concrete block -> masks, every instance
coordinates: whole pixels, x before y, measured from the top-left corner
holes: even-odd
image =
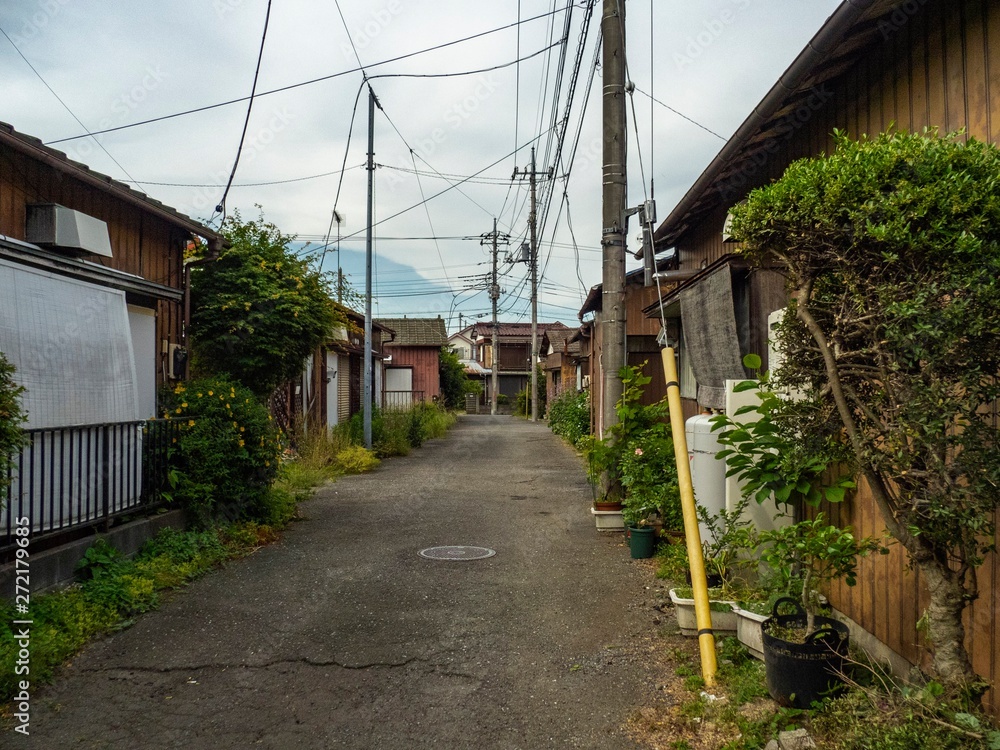
[[[93,535],[41,552],[33,552],[29,543],[29,564],[30,592],[35,595],[50,589],[65,586],[75,580],[75,566],[98,536]],[[104,537],[112,545],[128,556],[134,555],[143,544],[162,529],[168,526],[178,529],[186,528],[187,522],[183,511],[176,510],[133,521],[111,529]],[[0,597],[13,600],[16,590],[16,562],[0,566]]]
[[[792,731],[779,732],[778,743],[781,750],[816,750],[816,746],[814,741],[805,729],[799,729]]]

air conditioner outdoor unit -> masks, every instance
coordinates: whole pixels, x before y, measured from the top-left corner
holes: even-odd
[[[179,380],[185,377],[188,354],[186,347],[176,344],[169,344],[168,349],[168,375],[170,379]]]
[[[112,252],[107,225],[104,221],[58,204],[36,204],[27,206],[26,231],[26,240],[31,243],[76,254],[92,254],[112,258]]]

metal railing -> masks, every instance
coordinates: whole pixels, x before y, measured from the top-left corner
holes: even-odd
[[[151,420],[25,430],[26,443],[8,473],[8,484],[0,511],[0,551],[12,546],[17,519],[28,518],[34,540],[75,528],[106,524],[115,516],[159,503],[168,483],[169,449],[178,432],[178,424],[170,420]]]
[[[383,391],[382,398],[382,408],[386,410],[403,411],[411,408],[415,405],[424,401],[424,391],[407,391]]]

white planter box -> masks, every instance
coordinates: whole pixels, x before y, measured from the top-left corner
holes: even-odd
[[[737,619],[734,611],[735,603],[727,600],[710,600],[711,609],[712,629],[715,635],[728,635],[735,634],[737,630]],[[697,636],[698,631],[694,599],[689,599],[678,597],[672,588],[668,593],[675,609],[677,619],[682,635],[689,636]]]
[[[595,516],[596,529],[604,531],[624,530],[624,525],[622,515],[622,511],[599,511],[592,508],[590,512]]]
[[[737,619],[737,637],[747,648],[752,656],[763,661],[763,643],[761,625],[769,615],[765,614],[758,614],[751,611],[742,609],[738,605],[734,605],[734,613]]]

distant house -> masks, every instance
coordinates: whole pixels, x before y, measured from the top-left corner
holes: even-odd
[[[466,361],[475,359],[475,340],[474,338],[475,324],[466,327],[448,336],[447,340],[447,344],[458,356],[460,360]]]
[[[547,402],[551,404],[553,400],[566,391],[576,392],[582,389],[582,381],[583,375],[580,364],[581,344],[578,336],[579,328],[549,328],[544,335],[540,349],[546,374]]]
[[[492,323],[480,323],[474,325],[474,339],[476,347],[475,357],[483,368],[491,371],[495,362],[498,369],[498,392],[513,401],[519,392],[528,389],[531,376],[531,342],[532,338],[531,323],[500,323],[498,343],[494,348]],[[537,323],[537,329],[540,357],[542,352],[541,343],[546,332],[555,329],[569,329],[562,323],[557,321],[552,323]],[[486,392],[486,402],[490,402],[493,394]],[[488,388],[492,378],[486,377]]]
[[[383,337],[385,359],[385,380],[383,388],[383,408],[404,408],[416,402],[437,400],[440,395],[440,351],[449,341],[443,318],[403,318],[378,319],[377,323],[395,333],[384,332]]]
[[[668,336],[678,345],[681,359],[680,386],[686,412],[726,408],[727,384],[745,378],[741,355],[759,353],[767,369],[770,321],[788,302],[780,276],[774,271],[747,267],[725,234],[727,213],[754,188],[779,177],[793,160],[830,152],[835,127],[854,137],[895,129],[911,133],[937,127],[942,134],[963,129],[971,136],[990,143],[1000,142],[1000,46],[1000,4],[972,0],[904,2],[900,0],[849,0],[841,4],[737,130],[654,233],[657,247],[677,253],[680,280],[646,310],[657,318],[661,303],[668,317]],[[827,593],[834,607],[887,646],[894,666],[903,670],[927,657],[918,623],[927,604],[925,582],[908,564],[900,544],[887,556],[870,556],[860,563],[856,587],[837,581]],[[967,644],[976,673],[995,685],[1000,677],[1000,630],[995,625],[1000,604],[1000,558],[993,554],[980,570],[981,596],[968,610]],[[884,529],[870,491],[863,483],[850,501],[826,509],[835,523],[852,524],[856,535],[881,535]],[[1000,695],[994,688],[985,698],[995,714],[1000,710]]]
[[[29,446],[23,453],[7,497],[0,497],[0,550],[10,543],[10,517],[30,516],[35,538],[119,516],[154,498],[156,484],[147,471],[156,440],[141,431],[144,421],[158,415],[157,387],[185,377],[189,304],[184,248],[193,241],[207,241],[210,251],[222,248],[219,234],[140,192],[98,173],[0,122],[0,350],[17,367],[16,380],[24,386]]]

